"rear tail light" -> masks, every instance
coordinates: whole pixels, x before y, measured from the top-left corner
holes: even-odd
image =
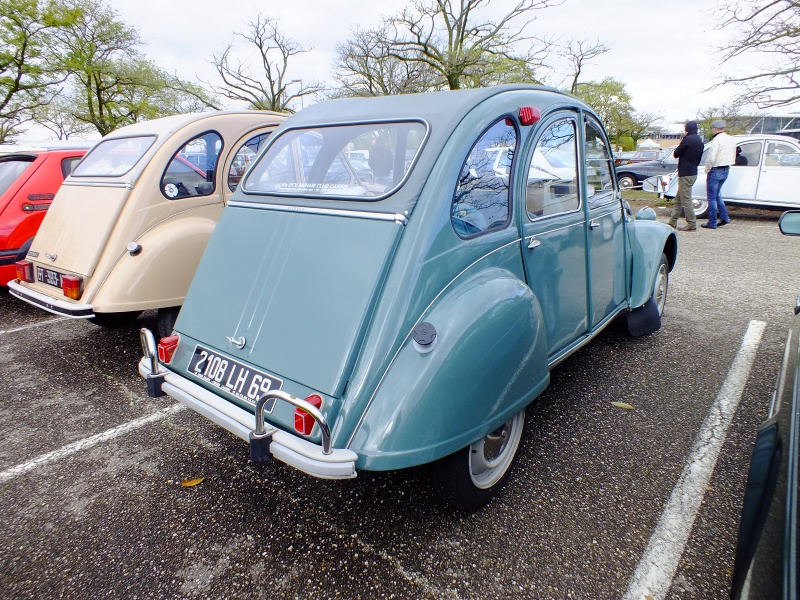
[[[83,278],[79,276],[63,275],[61,277],[61,285],[64,295],[69,298],[75,300],[79,300],[82,294],[83,282]]]
[[[167,337],[161,338],[157,346],[158,358],[163,363],[169,363],[172,359],[179,342],[179,336],[176,334]]]
[[[23,260],[15,262],[16,273],[16,277],[21,281],[31,283],[34,281],[33,274],[33,266],[30,262]]]
[[[306,436],[310,435],[315,423],[314,418],[306,411],[298,407],[294,412],[294,426],[296,431],[301,434]],[[323,401],[321,396],[317,394],[313,394],[304,399],[305,401],[317,408],[321,408]]]

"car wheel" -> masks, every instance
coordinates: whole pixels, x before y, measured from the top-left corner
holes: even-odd
[[[112,328],[119,327],[131,324],[140,316],[142,311],[133,311],[129,312],[107,313],[95,313],[94,317],[89,320],[94,324],[103,327]]]
[[[625,175],[618,179],[618,183],[621,189],[630,189],[636,186],[638,182],[633,176],[629,175]]]
[[[157,331],[160,338],[166,337],[171,335],[173,331],[175,323],[181,307],[170,307],[158,309],[157,316]]]
[[[703,218],[707,215],[708,207],[708,200],[704,199],[692,198],[692,202],[696,218]]]
[[[662,253],[661,262],[656,277],[653,293],[653,299],[658,309],[659,318],[663,313],[666,301],[669,282],[669,265],[666,255]]]
[[[474,511],[488,504],[500,490],[506,481],[516,458],[523,434],[525,419],[525,408],[512,418],[498,428],[468,447],[432,463],[430,471],[432,484],[442,498],[456,508],[467,511]]]

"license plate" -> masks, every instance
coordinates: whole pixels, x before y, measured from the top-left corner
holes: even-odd
[[[195,349],[187,368],[187,372],[232,395],[254,406],[259,397],[270,390],[279,390],[282,386],[283,381],[254,368],[243,364],[229,357],[220,354],[198,344]],[[265,408],[266,412],[271,412],[274,407],[275,399],[266,403]]]
[[[61,279],[61,275],[59,272],[37,266],[36,269],[37,281],[59,288],[62,288]]]

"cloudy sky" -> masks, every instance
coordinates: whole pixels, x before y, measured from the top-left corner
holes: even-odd
[[[727,103],[733,91],[729,89],[707,90],[722,74],[758,68],[756,61],[745,61],[735,67],[721,65],[719,47],[732,32],[719,31],[718,26],[720,0],[564,0],[562,5],[536,12],[537,19],[530,28],[531,33],[569,39],[599,40],[610,45],[612,49],[586,68],[582,81],[613,77],[625,83],[637,111],[658,115],[666,122],[679,122],[695,116],[699,110]],[[259,13],[276,18],[283,33],[311,51],[291,59],[288,79],[327,81],[333,84],[330,74],[334,62],[336,44],[344,42],[356,27],[369,28],[377,25],[382,17],[397,13],[409,0],[291,0],[287,1],[221,0],[107,0],[126,22],[137,28],[145,44],[143,52],[162,67],[189,80],[214,80],[214,73],[209,63],[212,52],[222,50],[233,38],[233,32],[244,30],[247,22]],[[491,0],[491,10],[504,15],[517,0]]]

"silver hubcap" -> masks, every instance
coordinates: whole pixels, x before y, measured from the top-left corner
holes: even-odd
[[[708,205],[708,200],[697,199],[693,198],[692,201],[694,210],[696,215],[702,214],[706,212]]]
[[[470,446],[469,461],[470,474],[473,484],[480,489],[487,489],[498,483],[510,467],[520,442],[524,421],[524,410],[484,438]]]
[[[653,297],[658,308],[658,314],[662,316],[666,300],[668,284],[668,272],[666,264],[661,264],[656,279]]]

